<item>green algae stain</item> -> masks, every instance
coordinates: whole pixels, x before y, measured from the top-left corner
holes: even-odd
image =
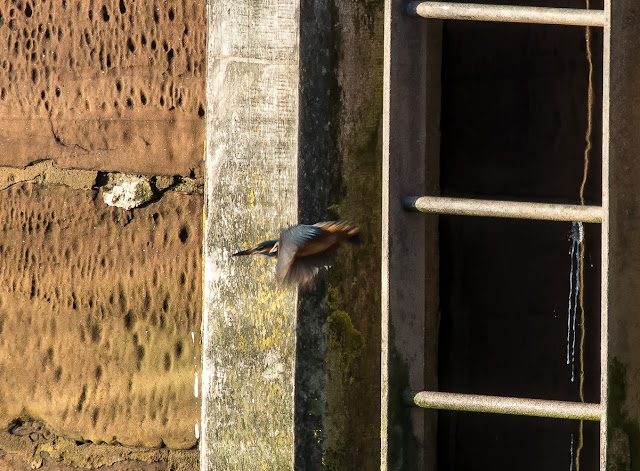
[[[340,368],[344,374],[348,374],[352,361],[361,355],[366,343],[363,335],[354,327],[349,315],[344,311],[336,310],[331,312],[328,319],[329,327],[329,349],[340,349]]]
[[[362,354],[366,344],[365,336],[355,327],[348,313],[337,308],[340,306],[338,291],[336,288],[329,288],[329,305],[330,313],[328,317],[329,337],[329,349],[339,351],[339,362],[341,371],[345,376],[349,374],[351,363]]]
[[[624,407],[627,401],[627,374],[625,365],[615,356],[609,366],[609,382],[608,415],[609,422],[608,433],[608,442],[612,444],[612,433],[614,429],[622,430],[628,438],[629,444],[630,456],[623,456],[613,453],[610,445],[607,459],[608,463],[608,469],[616,470],[623,470],[640,471],[640,427],[638,423],[634,418],[630,418]]]
[[[343,469],[343,464],[345,460],[344,456],[345,452],[339,452],[335,450],[327,450],[323,456],[322,463],[327,471],[338,471]]]

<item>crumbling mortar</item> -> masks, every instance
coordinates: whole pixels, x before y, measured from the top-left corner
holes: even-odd
[[[175,176],[137,176],[113,172],[106,172],[76,169],[64,169],[56,167],[54,159],[43,159],[35,162],[25,168],[0,167],[0,190],[4,190],[17,184],[30,183],[48,185],[61,185],[72,189],[89,190],[103,190],[109,188],[116,177],[140,177],[149,181],[152,193],[142,205],[147,205],[156,202],[168,191],[175,191],[188,194],[203,194],[204,183],[203,178]]]

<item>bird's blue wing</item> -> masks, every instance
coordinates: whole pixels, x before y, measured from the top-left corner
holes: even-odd
[[[289,267],[282,280],[282,283],[286,285],[296,285],[302,288],[310,284],[310,282],[314,279],[321,269],[329,265],[331,258],[327,251],[299,258],[295,258]]]
[[[277,278],[280,282],[289,283],[295,282],[288,274],[293,263],[297,252],[309,242],[325,233],[325,231],[319,227],[308,225],[298,225],[286,230],[281,233],[278,246],[278,261],[276,267],[276,274]]]

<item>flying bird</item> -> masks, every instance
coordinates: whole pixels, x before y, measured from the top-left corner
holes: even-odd
[[[236,256],[257,254],[277,258],[276,271],[276,278],[281,284],[305,286],[310,283],[323,267],[329,265],[331,253],[340,245],[346,241],[353,243],[359,243],[359,229],[351,223],[346,221],[327,221],[309,225],[297,225],[283,231],[280,235],[279,239],[263,241],[248,249],[232,254]]]

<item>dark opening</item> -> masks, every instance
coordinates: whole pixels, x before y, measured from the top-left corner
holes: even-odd
[[[583,177],[587,106],[588,68],[584,27],[557,26],[447,21],[443,30],[441,145],[441,194],[469,198],[580,204],[579,192]],[[577,307],[575,359],[567,365],[567,328],[571,277],[572,222],[545,222],[445,216],[440,218],[441,282],[441,321],[439,337],[439,387],[441,391],[573,401],[579,401],[581,314]],[[438,466],[440,470],[568,470],[579,445],[579,421],[442,411],[438,421]],[[584,401],[600,402],[600,225],[585,224],[584,291],[585,325],[584,352]],[[591,151],[584,197],[586,204],[601,205],[601,138],[602,28],[591,28],[594,96]],[[580,464],[582,471],[599,469],[599,423],[585,422]],[[584,8],[584,3],[565,0],[562,5],[537,2],[535,6]],[[570,357],[574,356],[571,337],[569,344]]]

